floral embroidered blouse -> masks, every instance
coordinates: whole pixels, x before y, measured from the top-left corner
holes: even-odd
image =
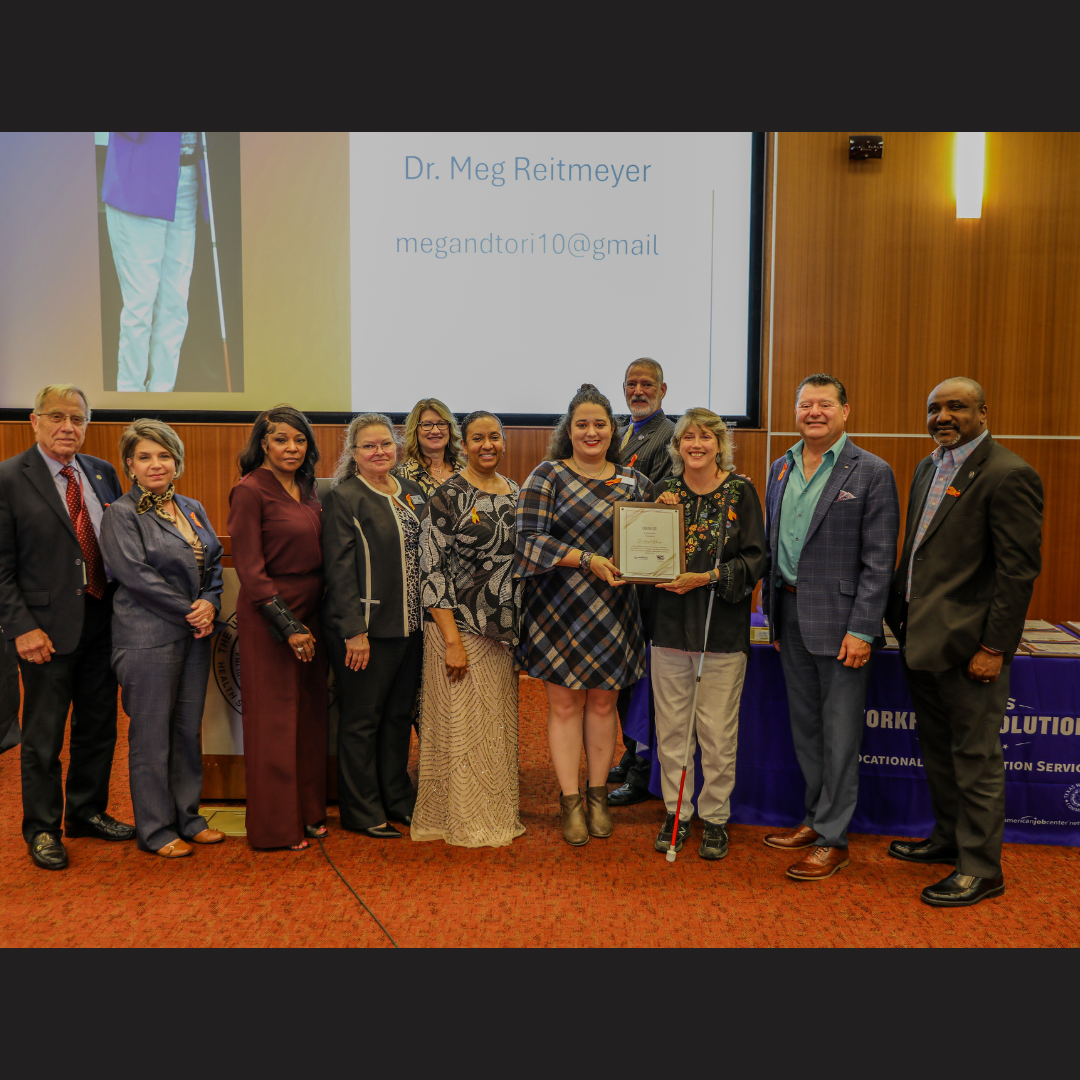
[[[705,573],[716,567],[718,549],[721,553],[719,577],[706,651],[720,653],[749,652],[752,593],[766,569],[767,538],[759,498],[752,482],[732,472],[714,491],[701,496],[691,490],[681,477],[669,476],[657,484],[654,495],[666,490],[676,493],[684,509],[686,572]],[[652,645],[694,652],[701,651],[710,589],[702,586],[682,595],[655,588]]]

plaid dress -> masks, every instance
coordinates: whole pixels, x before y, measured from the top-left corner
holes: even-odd
[[[645,671],[645,645],[636,591],[631,585],[609,586],[592,574],[554,565],[574,548],[613,558],[613,502],[649,500],[651,481],[633,469],[617,465],[614,478],[596,481],[580,476],[559,462],[544,461],[531,473],[520,490],[516,515],[517,544],[514,575],[525,580],[519,655],[528,675],[572,689],[619,689],[634,684]]]

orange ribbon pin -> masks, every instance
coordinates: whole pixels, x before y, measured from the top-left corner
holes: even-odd
[[[196,516],[195,512],[193,510],[189,515],[193,523],[199,528],[205,528]]]
[[[954,497],[959,498],[961,494],[960,490],[950,485],[946,490],[946,494]]]
[[[471,512],[471,520],[473,524],[480,524],[480,519],[476,507],[474,506]]]

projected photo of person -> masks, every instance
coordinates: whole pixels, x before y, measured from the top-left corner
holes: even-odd
[[[243,389],[242,274],[241,270],[239,132],[95,132],[99,189],[99,236],[104,374],[104,388],[123,392],[238,391]]]

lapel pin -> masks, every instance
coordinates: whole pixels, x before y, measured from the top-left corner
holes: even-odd
[[[972,478],[974,478],[976,472],[972,471],[970,472],[969,473],[969,479]]]
[[[102,478],[103,477],[99,474],[95,474],[97,479],[101,480]]]

